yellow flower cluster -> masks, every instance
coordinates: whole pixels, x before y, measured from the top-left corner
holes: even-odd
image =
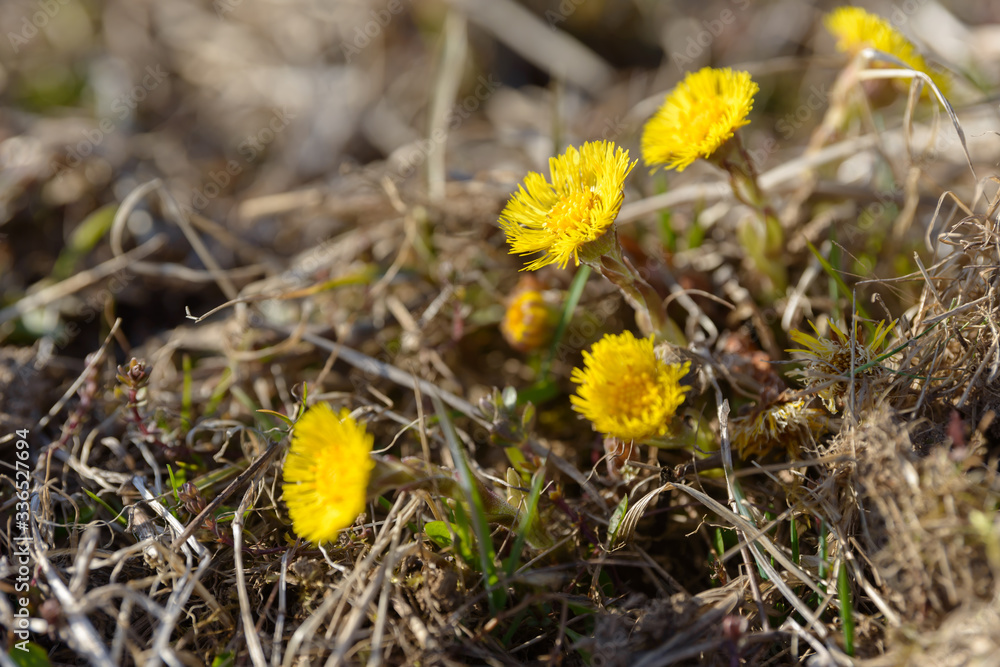
[[[364,510],[369,479],[374,463],[370,455],[373,444],[373,437],[351,418],[347,410],[342,410],[338,416],[327,404],[318,404],[307,410],[295,424],[290,451],[284,465],[284,497],[296,534],[314,543],[334,541],[342,529],[349,527]]]
[[[622,204],[624,180],[635,164],[629,164],[629,152],[606,141],[587,142],[579,148],[569,147],[564,154],[549,159],[551,182],[538,172],[529,172],[519,190],[514,193],[500,216],[500,225],[511,247],[510,253],[525,254],[545,253],[524,268],[534,270],[553,263],[564,269],[571,259],[579,266],[579,253],[582,247],[602,236],[613,224]]]
[[[838,50],[854,56],[865,48],[872,48],[895,57],[913,69],[929,75],[934,82],[944,93],[947,89],[947,78],[932,70],[910,41],[882,17],[872,14],[859,7],[842,7],[833,11],[825,17],[824,22],[829,31],[836,37]]]
[[[759,88],[747,72],[707,67],[689,74],[666,96],[664,103],[645,126],[641,142],[644,161],[651,166],[661,165],[668,169],[682,171],[699,157],[708,158],[732,137],[737,129],[749,123],[748,116],[753,107],[753,99]]]
[[[667,434],[671,420],[690,387],[681,385],[680,381],[688,372],[690,364],[668,364],[656,356],[652,337],[637,340],[630,331],[617,335],[607,335],[583,353],[584,369],[573,369],[571,379],[580,386],[571,400],[574,408],[592,422],[596,431],[627,441],[641,441]]]

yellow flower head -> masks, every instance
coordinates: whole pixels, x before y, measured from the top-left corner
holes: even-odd
[[[574,368],[571,379],[579,385],[577,394],[570,398],[574,408],[592,422],[595,430],[624,441],[640,441],[667,434],[670,421],[690,387],[680,385],[680,381],[688,372],[690,364],[668,364],[656,356],[652,337],[637,340],[630,331],[617,335],[607,335],[593,345],[591,351],[583,353],[584,369]]]
[[[732,441],[741,457],[745,459],[749,456],[763,456],[777,446],[783,447],[792,455],[798,453],[802,446],[814,439],[824,427],[826,414],[821,408],[808,407],[807,398],[793,401],[778,400],[770,404],[754,409],[751,413],[733,418],[730,422]]]
[[[947,80],[939,73],[931,70],[924,58],[918,53],[913,44],[884,18],[870,13],[859,7],[841,7],[826,15],[824,22],[831,34],[836,37],[838,50],[853,56],[866,48],[872,48],[896,57],[915,70],[927,73],[944,93],[947,89]]]
[[[556,322],[556,312],[547,302],[535,283],[516,290],[507,308],[501,324],[501,331],[508,344],[518,351],[526,352],[538,349],[544,346],[551,340]]]
[[[370,456],[373,440],[362,425],[357,424],[349,415],[349,411],[342,410],[338,417],[327,404],[320,403],[307,410],[295,424],[290,451],[284,465],[284,496],[296,534],[314,543],[335,540],[340,530],[349,527],[364,509],[369,478],[374,462]]]
[[[759,88],[747,72],[707,67],[689,74],[667,95],[663,104],[645,126],[641,142],[644,162],[651,166],[663,165],[667,168],[682,171],[699,157],[708,158],[733,136],[737,129],[749,123],[748,116],[753,107],[753,98]]]
[[[828,410],[837,413],[837,399],[845,395],[852,368],[855,370],[855,379],[865,381],[856,383],[856,395],[863,400],[869,397],[872,381],[885,379],[888,375],[886,369],[878,364],[874,364],[862,371],[858,371],[879,357],[886,338],[895,325],[895,321],[887,325],[883,321],[877,326],[871,344],[862,343],[859,327],[855,324],[854,356],[852,365],[852,339],[831,322],[830,326],[832,334],[829,338],[821,337],[814,324],[810,321],[816,336],[797,330],[789,332],[789,337],[803,348],[786,350],[795,354],[806,364],[801,369],[790,371],[789,375],[802,377],[806,386],[827,385],[817,393]]]
[[[550,159],[551,184],[542,174],[531,172],[525,177],[523,185],[512,196],[500,217],[500,225],[514,254],[545,253],[525,267],[531,271],[553,263],[565,268],[571,258],[577,266],[581,247],[603,235],[612,226],[622,204],[624,180],[636,163],[629,164],[628,151],[604,141],[586,142],[580,149],[569,147],[564,154]]]

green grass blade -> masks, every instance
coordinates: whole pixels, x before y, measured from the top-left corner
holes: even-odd
[[[463,448],[459,442],[450,417],[442,402],[435,393],[431,397],[444,435],[459,475],[459,483],[465,496],[471,515],[470,519],[478,544],[478,549],[491,613],[497,614],[506,604],[506,593],[500,583],[495,562],[495,554],[482,500],[480,496]]]
[[[812,253],[829,277],[834,280],[840,292],[849,296],[852,292],[841,277],[839,273],[811,242],[806,241],[809,248]],[[864,318],[868,318],[869,316],[862,304],[857,304],[858,313]]]
[[[565,303],[547,356],[542,365],[540,375],[543,381],[548,377],[549,371],[563,337],[572,319],[573,314],[580,299],[584,288],[591,272],[590,266],[581,265],[576,274],[567,294]]]
[[[517,536],[506,563],[505,574],[509,577],[513,575],[519,562],[528,535],[532,529],[532,524],[537,522],[537,513],[538,503],[545,480],[544,469],[544,462],[534,474],[531,489],[527,500],[526,507],[518,525]]]
[[[103,206],[92,213],[76,226],[67,240],[66,244],[53,266],[52,275],[53,280],[63,280],[74,274],[84,257],[96,247],[111,229],[118,207],[117,203]]]
[[[86,494],[93,500],[105,508],[118,522],[127,527],[128,523],[127,519],[118,511],[111,507],[108,503],[87,489],[83,489]]]
[[[869,362],[854,369],[854,375],[861,373],[902,351],[913,343],[929,333],[944,320],[936,322],[927,329],[911,339],[906,341],[895,348],[881,355]]]
[[[175,476],[173,468],[171,465],[167,464],[167,470],[170,481],[170,485],[174,495],[174,501],[178,507],[181,503],[179,496],[178,488],[186,481],[186,471],[182,470],[177,472],[182,473]]]
[[[794,514],[790,517],[790,545],[792,553],[792,557],[793,561],[796,565],[800,564],[800,553],[799,538],[797,530],[797,523]]]
[[[854,643],[854,631],[855,627],[853,615],[853,606],[846,561],[842,561],[840,566],[837,585],[840,604],[840,616],[843,624],[844,642],[844,650],[847,655],[853,657],[855,652]]]

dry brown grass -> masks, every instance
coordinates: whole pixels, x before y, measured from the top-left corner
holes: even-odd
[[[30,637],[53,665],[541,664],[590,665],[994,665],[1000,652],[1000,420],[1000,289],[993,55],[985,45],[1000,16],[973,4],[954,7],[972,46],[953,100],[958,126],[925,98],[865,110],[821,147],[806,148],[830,101],[808,102],[841,71],[813,6],[708,2],[698,7],[593,1],[524,7],[508,2],[405,3],[369,45],[344,58],[378,3],[108,2],[98,10],[69,1],[52,20],[68,33],[34,39],[4,61],[0,241],[0,450],[4,454],[0,624],[15,629],[18,609],[30,610]],[[692,343],[668,353],[695,365],[681,426],[684,447],[643,450],[625,471],[569,407],[570,371],[601,334],[635,328],[635,316],[611,284],[591,278],[560,341],[535,355],[514,352],[497,326],[522,263],[510,254],[495,221],[513,186],[561,145],[604,137],[636,149],[640,126],[680,73],[659,51],[726,12],[734,17],[696,58],[748,68],[763,88],[745,143],[760,157],[761,181],[785,225],[788,292],[772,296],[738,240],[744,214],[721,175],[700,163],[680,175],[632,174],[619,224],[622,245],[663,296]],[[415,483],[382,495],[337,543],[319,548],[296,539],[280,494],[288,430],[306,395],[352,409],[387,454],[454,471],[466,461],[481,483],[529,514],[540,532],[490,525],[496,583],[487,582],[477,540],[439,485]],[[809,385],[790,375],[789,332],[828,319],[864,332],[846,351],[849,371]],[[766,407],[809,400],[823,423],[739,454],[740,430]],[[100,128],[91,109],[124,98],[137,104],[77,161],[69,150]],[[899,319],[875,362],[861,371],[849,359],[878,323]],[[549,268],[537,274],[561,305],[575,273]],[[148,66],[168,73],[137,100],[127,96]],[[0,9],[0,24],[15,25],[34,4]],[[836,414],[822,409],[816,395],[838,382]],[[18,552],[30,561],[30,590],[19,591]],[[26,488],[30,527],[20,529],[20,488]],[[270,126],[270,139],[256,151],[244,142]],[[10,633],[0,665],[21,657]],[[771,36],[779,24],[798,50]],[[450,536],[425,528],[447,518]],[[31,453],[18,478],[17,451]]]

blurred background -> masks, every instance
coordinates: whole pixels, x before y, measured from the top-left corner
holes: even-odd
[[[545,171],[547,157],[568,144],[603,138],[622,143],[637,157],[641,125],[684,73],[708,65],[747,68],[761,87],[745,139],[763,171],[800,152],[825,105],[825,97],[843,61],[822,25],[822,15],[838,3],[734,0],[573,0],[522,2],[507,0],[108,0],[5,0],[0,6],[0,305],[9,307],[31,291],[105,262],[113,253],[105,239],[116,207],[136,187],[157,177],[195,221],[209,252],[239,287],[283,267],[289,258],[341,230],[367,224],[392,212],[393,200],[384,194],[387,177],[403,202],[425,205],[460,238],[485,240],[502,255],[505,247],[494,223],[507,196],[528,169]],[[955,102],[989,99],[1000,74],[1000,4],[972,1],[901,0],[863,4],[891,20],[930,55],[962,75]],[[130,216],[121,247],[134,248],[160,231],[170,238],[154,259],[191,268],[192,274],[144,275],[112,289],[117,314],[125,316],[134,342],[183,321],[185,307],[198,314],[225,298],[177,226],[164,221],[162,211],[142,205]],[[0,318],[0,339],[23,344],[54,334],[75,318],[78,331],[59,348],[69,358],[94,348],[98,312],[112,307],[98,295],[76,302]],[[703,178],[707,167],[698,164],[683,174],[651,175],[642,167],[632,172],[627,201]],[[992,107],[982,127],[971,125],[970,137],[996,126]],[[670,224],[684,226],[686,213]]]

